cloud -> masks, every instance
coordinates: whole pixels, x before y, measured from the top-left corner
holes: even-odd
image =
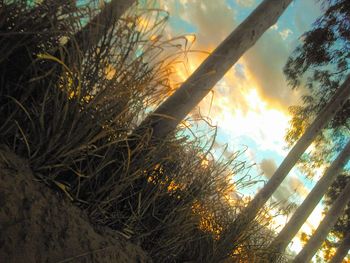
[[[278,188],[273,195],[272,198],[274,201],[279,202],[283,206],[287,206],[294,203],[299,203],[306,198],[310,191],[305,185],[303,179],[300,179],[298,175],[292,172],[283,182]],[[322,218],[322,208],[320,203],[316,208],[311,214],[302,228],[302,231],[310,233],[312,229],[315,229],[315,226],[319,223]],[[260,169],[267,178],[270,179],[277,168],[276,162],[272,159],[264,159],[260,162],[259,167]],[[298,241],[298,237],[296,237],[292,246],[292,250],[296,251],[300,251],[300,244]],[[281,224],[285,218],[282,218],[280,221],[281,227],[284,224]]]
[[[300,94],[298,91],[294,91],[288,87],[284,76],[282,70],[289,55],[290,51],[287,45],[288,45],[282,38],[279,32],[275,30],[268,30],[252,49],[249,50],[243,57],[249,72],[253,75],[259,89],[259,93],[263,96],[265,100],[273,104],[281,109],[286,110],[288,106],[298,103]]]
[[[207,49],[216,47],[233,29],[237,24],[235,20],[235,11],[228,6],[224,0],[213,1],[211,0],[194,0],[188,1],[184,8],[185,8],[184,12],[180,15],[182,19],[194,25],[197,29],[197,47]]]
[[[241,6],[244,7],[250,7],[254,5],[255,4],[255,0],[236,0],[236,3]]]
[[[259,95],[254,87],[250,87],[249,83],[249,79],[245,80],[240,80],[237,76],[231,79],[219,82],[222,84],[227,84],[215,88],[213,103],[211,97],[205,98],[200,105],[203,113],[206,114],[210,111],[210,116],[214,124],[218,125],[220,129],[223,129],[228,136],[229,142],[237,141],[237,138],[247,137],[257,145],[257,151],[266,150],[276,152],[281,155],[285,154],[285,147],[284,137],[285,131],[288,126],[289,117],[284,113],[269,106]]]
[[[196,33],[198,41],[197,42],[197,48],[200,47],[207,49],[210,47],[216,47],[228,34],[237,24],[235,20],[235,11],[227,5],[226,0],[219,0],[215,1],[209,0],[194,0],[188,1],[169,0],[160,2],[160,7],[166,9],[170,14],[174,22],[171,27],[177,27],[182,21],[191,24],[196,30],[196,32],[179,32],[182,33]]]
[[[288,199],[294,194],[293,190],[288,187],[287,185],[283,184],[275,191],[273,195],[273,199],[278,202],[285,203],[287,202],[286,206],[287,205],[289,204]],[[275,161],[272,159],[264,159],[259,163],[259,167],[264,176],[268,179],[270,179],[273,175],[277,169],[277,165]]]
[[[302,89],[296,91],[288,87],[283,72],[283,68],[289,56],[292,52],[299,42],[296,38],[312,26],[310,25],[320,13],[319,6],[312,0],[299,1],[290,6],[284,15],[279,19],[277,24],[273,25],[258,41],[243,57],[247,72],[254,76],[257,85],[256,86],[259,90],[259,94],[270,104],[282,110],[287,111],[288,106],[300,103],[300,97],[305,91]],[[306,12],[310,15],[305,15]],[[247,2],[243,0],[240,2]]]
[[[309,192],[309,189],[305,185],[303,181],[295,174],[292,174],[286,178],[281,185],[274,194],[273,197],[277,202],[281,201],[283,202],[287,200],[292,196],[297,199],[301,200],[305,199]],[[267,179],[270,179],[277,169],[277,165],[274,159],[269,159],[263,158],[259,164],[259,168],[263,174]]]
[[[277,30],[278,30],[278,24],[277,23],[275,24],[274,25],[270,27],[270,29]]]
[[[260,164],[260,168],[264,175],[269,179],[271,178],[274,173],[277,169],[277,166],[274,160],[272,159],[263,159]]]
[[[290,177],[288,181],[291,189],[297,193],[302,199],[305,199],[309,192],[308,188],[305,187],[304,182],[301,181],[298,177],[294,176],[292,177]]]
[[[293,31],[287,28],[283,30],[279,32],[279,33],[283,40],[286,40],[292,33],[293,35]]]

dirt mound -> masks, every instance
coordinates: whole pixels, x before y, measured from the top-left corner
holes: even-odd
[[[105,263],[116,262],[120,263],[127,262],[152,262],[143,251],[109,229],[97,229],[92,226],[84,214],[61,196],[42,184],[36,181],[25,160],[19,158],[1,146],[0,151],[0,262],[22,263],[55,262],[84,262]]]

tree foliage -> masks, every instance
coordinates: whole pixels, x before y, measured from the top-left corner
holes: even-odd
[[[295,137],[290,131],[288,138],[290,142],[295,141],[298,136],[296,129],[302,130],[301,128],[322,109],[332,96],[350,70],[349,64],[350,60],[350,2],[346,0],[324,0],[322,6],[326,9],[324,14],[314,23],[314,27],[303,35],[301,39],[302,43],[294,52],[287,62],[284,72],[292,88],[298,88],[304,85],[307,89],[307,94],[303,96],[303,106],[292,107],[291,112],[295,117],[292,124],[294,128]],[[349,125],[350,107],[349,101],[330,123],[330,128],[336,128]]]

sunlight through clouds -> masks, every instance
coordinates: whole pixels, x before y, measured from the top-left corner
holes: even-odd
[[[284,156],[285,150],[284,134],[288,126],[289,118],[288,113],[284,112],[277,108],[272,107],[260,96],[253,80],[249,78],[249,74],[245,74],[243,81],[240,77],[228,73],[225,77],[214,90],[214,99],[210,105],[211,97],[207,96],[200,105],[202,112],[208,112],[211,104],[210,117],[214,123],[227,132],[231,138],[238,137],[242,135],[246,136],[258,143],[260,150],[268,150],[275,151]]]

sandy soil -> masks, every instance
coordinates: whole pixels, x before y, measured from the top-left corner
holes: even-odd
[[[0,262],[27,263],[53,262],[57,263],[72,262],[87,262],[106,263],[116,262],[120,263],[129,262],[151,262],[143,250],[107,229],[97,229],[92,226],[82,212],[63,197],[53,191],[40,182],[36,181],[25,160],[19,158],[0,145]]]

